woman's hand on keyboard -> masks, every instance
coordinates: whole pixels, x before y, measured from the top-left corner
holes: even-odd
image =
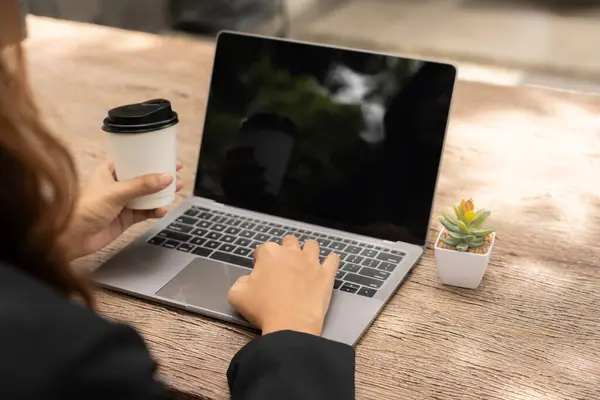
[[[230,290],[228,298],[230,303],[247,319],[262,330],[263,335],[282,330],[292,330],[317,335],[321,334],[325,316],[329,307],[336,273],[340,262],[339,256],[332,253],[324,261],[322,266],[319,262],[319,246],[315,240],[306,241],[302,249],[296,237],[287,235],[280,245],[270,242],[259,247],[255,252],[255,267],[250,275],[240,277]]]

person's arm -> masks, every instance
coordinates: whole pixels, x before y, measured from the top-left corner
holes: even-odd
[[[355,399],[354,376],[354,349],[350,346],[310,334],[291,331],[280,331],[265,335],[252,341],[239,351],[231,362],[227,375],[232,400],[266,400],[275,399],[298,400],[335,400]]]

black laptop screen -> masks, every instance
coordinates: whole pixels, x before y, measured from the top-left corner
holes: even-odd
[[[421,245],[425,244],[455,78],[455,68],[450,65],[229,33],[221,33],[218,40],[194,194],[226,204],[372,237]]]

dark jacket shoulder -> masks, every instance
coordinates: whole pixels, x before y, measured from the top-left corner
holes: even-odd
[[[0,352],[3,361],[0,365],[0,398],[21,399],[97,399],[119,399],[124,398],[159,399],[166,398],[165,389],[161,383],[154,380],[156,365],[149,355],[142,339],[135,330],[126,325],[111,322],[101,317],[92,310],[69,300],[41,282],[11,266],[0,263]]]

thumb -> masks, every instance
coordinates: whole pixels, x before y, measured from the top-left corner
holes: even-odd
[[[112,195],[113,200],[119,204],[123,205],[136,198],[146,195],[152,194],[164,189],[173,182],[173,176],[169,174],[147,174],[129,180],[116,182]]]
[[[251,277],[248,275],[244,275],[239,277],[236,281],[231,287],[228,293],[228,302],[235,308],[240,312],[241,312],[238,307],[244,304],[243,297],[247,287],[248,281]]]

